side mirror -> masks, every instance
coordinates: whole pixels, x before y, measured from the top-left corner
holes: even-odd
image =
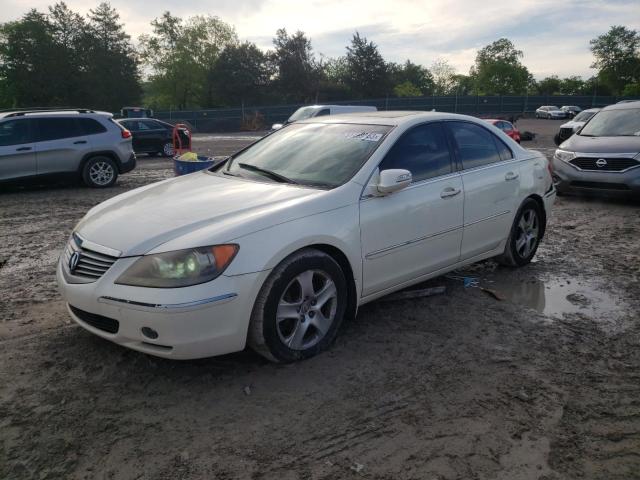
[[[412,175],[410,171],[403,169],[388,169],[380,172],[379,175],[379,180],[376,188],[380,195],[386,195],[403,189],[412,183]]]
[[[272,130],[278,130],[282,128],[284,124],[278,123],[272,125]]]

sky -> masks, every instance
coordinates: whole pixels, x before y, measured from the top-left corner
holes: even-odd
[[[524,54],[522,61],[537,79],[552,75],[589,77],[595,73],[590,67],[593,59],[589,49],[589,40],[607,31],[611,25],[621,25],[640,30],[640,0],[500,0],[369,0],[365,2],[352,0],[111,0],[111,4],[119,11],[127,31],[135,42],[140,34],[151,32],[150,21],[167,10],[181,18],[201,14],[214,15],[235,26],[240,39],[252,41],[265,50],[271,48],[276,29],[284,27],[290,32],[302,30],[310,37],[315,53],[330,57],[344,56],[346,46],[356,30],[376,44],[387,61],[402,62],[407,59],[428,67],[436,58],[445,58],[460,73],[468,73],[479,49],[501,37],[508,37]],[[0,0],[0,22],[16,19],[33,7],[43,12],[54,0]],[[75,11],[85,13],[100,2],[88,0],[66,0],[67,5]]]

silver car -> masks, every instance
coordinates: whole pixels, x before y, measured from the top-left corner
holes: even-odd
[[[39,176],[61,175],[80,177],[89,187],[102,188],[112,186],[119,175],[133,170],[136,164],[136,158],[133,151],[131,133],[112,119],[112,114],[80,109],[78,110],[32,110],[5,112],[0,113],[0,182]]]
[[[589,193],[603,193],[611,196],[640,197],[640,101],[629,103],[610,105],[594,115],[581,130],[562,143],[556,151],[553,159],[554,179],[559,193],[570,191]]]

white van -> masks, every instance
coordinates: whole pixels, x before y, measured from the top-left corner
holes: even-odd
[[[274,124],[272,127],[273,130],[277,130],[281,128],[285,125],[293,122],[307,119],[319,116],[323,116],[340,114],[377,111],[377,107],[368,106],[336,105],[313,105],[299,108],[290,116],[284,124]]]

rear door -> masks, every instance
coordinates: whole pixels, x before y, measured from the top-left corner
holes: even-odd
[[[465,260],[497,248],[508,235],[519,202],[520,192],[520,172],[518,163],[513,153],[503,141],[486,128],[471,122],[457,121],[447,121],[446,124],[453,141],[455,153],[462,170],[462,180],[464,187],[464,227],[461,251],[461,260]]]
[[[33,135],[33,123],[31,119],[23,118],[17,118],[15,119],[8,119],[0,124],[0,180],[4,180],[29,176],[36,174],[36,160],[35,145]]]
[[[38,174],[65,172],[72,172],[77,171],[84,156],[93,150],[88,136],[83,132],[77,120],[77,116],[57,117],[43,117],[34,119],[36,127],[36,147],[37,169]]]

